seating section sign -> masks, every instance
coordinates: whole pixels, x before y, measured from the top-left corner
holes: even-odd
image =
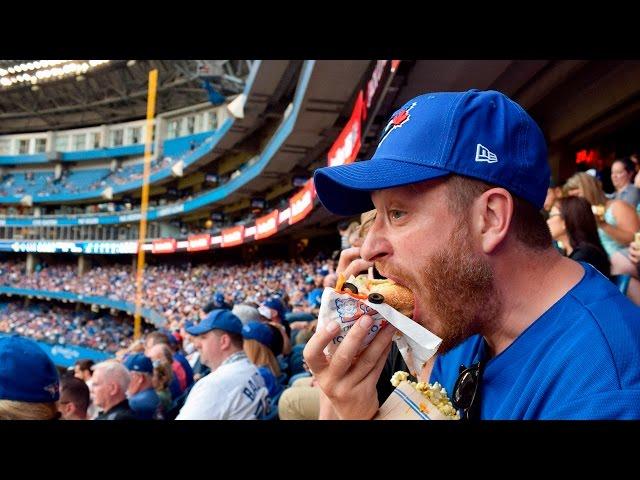
[[[277,233],[278,229],[279,221],[279,210],[275,210],[267,215],[261,217],[256,220],[256,230],[254,236],[254,240],[259,240],[270,236]]]
[[[222,230],[222,240],[221,245],[223,248],[235,246],[242,244],[244,241],[244,226],[238,226]]]

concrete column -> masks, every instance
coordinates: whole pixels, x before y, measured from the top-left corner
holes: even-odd
[[[83,275],[89,268],[89,262],[85,255],[80,255],[78,258],[78,275]]]
[[[33,253],[28,253],[26,259],[26,271],[28,276],[30,276],[34,271],[35,266],[37,258],[36,257]]]
[[[107,125],[101,125],[101,135],[100,148],[104,148],[108,146],[108,129]]]
[[[153,150],[158,159],[164,157],[161,147],[163,146],[163,142],[166,137],[167,133],[167,122],[165,118],[160,116],[155,119],[155,138],[153,141]]]
[[[51,151],[55,151],[56,147],[55,144],[56,136],[56,132],[52,131],[48,131],[47,134],[46,142],[46,146],[45,150],[48,152]]]

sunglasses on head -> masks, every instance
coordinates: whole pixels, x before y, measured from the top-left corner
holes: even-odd
[[[461,419],[470,420],[479,419],[480,415],[480,384],[485,363],[481,361],[474,364],[467,368],[463,365],[460,366],[460,372],[453,389],[451,401],[454,408],[460,411]]]

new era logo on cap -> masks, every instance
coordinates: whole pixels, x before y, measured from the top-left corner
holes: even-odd
[[[475,161],[478,162],[496,163],[498,160],[497,156],[481,144],[477,144],[477,147]]]

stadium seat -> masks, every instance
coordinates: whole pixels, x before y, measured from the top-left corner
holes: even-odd
[[[269,421],[274,420],[278,420],[278,405],[279,399],[282,394],[284,390],[283,389],[274,397],[269,400],[270,408],[270,412],[259,419],[262,420]]]

